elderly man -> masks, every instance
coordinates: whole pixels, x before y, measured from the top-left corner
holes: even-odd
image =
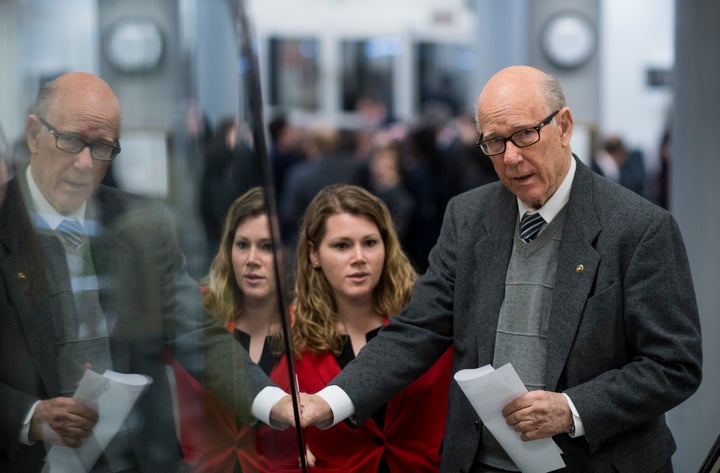
[[[567,472],[670,472],[675,445],[663,414],[690,396],[701,381],[701,340],[698,314],[686,253],[677,224],[669,213],[592,172],[571,153],[573,116],[556,79],[532,67],[514,66],[500,71],[489,80],[477,100],[478,145],[491,160],[501,182],[489,184],[455,197],[448,205],[441,234],[430,256],[429,270],[416,284],[411,302],[329,386],[304,402],[302,423],[326,426],[349,417],[351,422],[361,423],[392,395],[429,367],[453,343],[454,371],[491,364],[498,367],[511,362],[530,392],[511,401],[501,413],[526,442],[552,437],[562,450]],[[442,459],[442,472],[482,472],[519,471],[482,423],[456,383],[452,384]]]
[[[26,121],[26,138],[31,155],[29,167],[8,183],[7,194],[0,210],[0,398],[3,408],[0,414],[0,470],[4,472],[33,472],[41,470],[48,445],[55,444],[78,448],[89,437],[99,418],[94,407],[72,397],[87,367],[101,374],[106,370],[147,375],[154,380],[95,465],[91,471],[173,472],[182,468],[174,425],[171,393],[164,361],[169,352],[235,410],[241,420],[252,424],[257,418],[269,422],[270,406],[288,403],[290,398],[272,384],[219,322],[203,309],[199,288],[184,271],[184,260],[165,212],[135,196],[100,184],[112,160],[119,152],[121,113],[119,101],[107,83],[89,73],[68,73],[43,86]]]

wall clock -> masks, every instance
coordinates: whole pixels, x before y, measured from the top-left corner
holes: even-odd
[[[158,25],[150,19],[136,18],[126,18],[117,21],[108,30],[105,36],[104,47],[104,54],[110,64],[120,72],[129,73],[138,73],[151,71],[158,66],[162,58],[164,49],[163,35]]]
[[[560,68],[569,69],[578,68],[587,62],[593,55],[596,49],[597,38],[596,29],[589,19],[580,14],[572,12],[563,12],[550,19],[543,27],[541,33],[541,44],[542,52],[551,63]]]

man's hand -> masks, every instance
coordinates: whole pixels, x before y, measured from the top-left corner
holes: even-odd
[[[290,395],[286,395],[279,400],[271,409],[270,416],[271,423],[274,428],[282,430],[290,426],[295,427],[295,421],[292,401],[292,397]]]
[[[329,425],[333,422],[333,414],[331,409],[327,402],[320,396],[301,393],[300,398],[301,424],[303,428],[314,425],[318,426]]]
[[[42,401],[37,404],[30,423],[30,432],[32,438],[55,444],[76,448],[80,446],[83,439],[89,436],[98,419],[98,415],[94,410],[84,403],[71,398],[60,397]]]
[[[333,417],[330,407],[320,396],[303,393],[299,394],[301,426],[303,428],[313,425],[328,423],[332,423]],[[296,427],[291,395],[286,395],[272,407],[270,414],[271,423],[274,428],[282,429],[288,426]]]
[[[515,431],[520,432],[522,440],[533,440],[551,437],[561,433],[570,432],[573,425],[572,413],[564,394],[544,391],[532,391],[528,393],[518,397],[505,406],[502,413],[508,423]]]

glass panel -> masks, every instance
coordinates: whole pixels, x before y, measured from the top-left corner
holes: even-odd
[[[393,99],[394,63],[396,57],[399,53],[400,45],[398,38],[390,37],[380,37],[363,40],[343,40],[341,44],[342,76],[342,110],[348,112],[362,111],[368,107],[375,108],[376,104],[382,105],[386,110],[386,116],[392,116],[394,109]]]
[[[0,69],[0,82],[15,106],[0,111],[0,390],[2,394],[0,471],[42,471],[43,465],[63,471],[183,471],[189,465],[208,471],[305,471],[304,444],[301,432],[275,430],[254,420],[263,414],[250,409],[260,390],[272,384],[297,398],[288,340],[287,298],[280,249],[270,167],[267,158],[257,66],[241,2],[221,0],[125,0],[8,0],[0,2],[0,56],[10,62]],[[98,160],[97,142],[123,149],[113,162]],[[73,429],[59,430],[51,419],[68,414]],[[67,145],[78,138],[87,145],[77,153]]]
[[[292,108],[296,108],[307,111],[316,111],[319,107],[319,97],[318,90],[320,82],[318,62],[319,44],[318,40],[311,38],[292,39],[288,38],[269,38],[269,95],[271,105]]]

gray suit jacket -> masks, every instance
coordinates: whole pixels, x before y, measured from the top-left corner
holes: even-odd
[[[204,309],[198,285],[185,273],[183,256],[178,246],[170,220],[161,207],[116,189],[101,187],[88,204],[88,217],[97,223],[97,231],[90,239],[93,260],[100,285],[100,301],[109,326],[111,355],[114,371],[147,374],[154,380],[129,418],[132,425],[131,448],[125,453],[140,472],[176,471],[180,467],[180,451],[175,433],[170,390],[165,369],[166,357],[169,352],[192,374],[228,403],[245,422],[252,422],[249,403],[260,390],[271,383],[219,321]],[[0,209],[0,406],[0,472],[39,472],[44,455],[42,441],[28,447],[17,442],[23,418],[34,401],[55,397],[59,394],[58,366],[56,362],[54,321],[62,320],[61,311],[73,306],[65,254],[54,233],[34,227],[23,200],[29,202],[23,179],[17,179],[8,183],[7,196]]]
[[[578,161],[559,251],[551,314],[545,384],[548,390],[568,393],[577,408],[586,430],[586,437],[573,439],[564,433],[554,438],[564,452],[568,472],[618,471],[623,472],[655,471],[667,462],[676,448],[663,414],[695,392],[701,380],[701,346],[699,320],[686,253],[677,224],[668,212],[597,175]],[[347,392],[354,403],[359,422],[436,360],[450,344],[454,344],[454,371],[492,363],[498,314],[504,297],[505,279],[517,224],[517,199],[500,183],[493,183],[457,196],[448,204],[440,237],[430,256],[430,270],[416,283],[411,302],[354,361],[333,381]],[[482,431],[480,421],[456,383],[452,382],[442,460],[442,472],[471,471]]]

